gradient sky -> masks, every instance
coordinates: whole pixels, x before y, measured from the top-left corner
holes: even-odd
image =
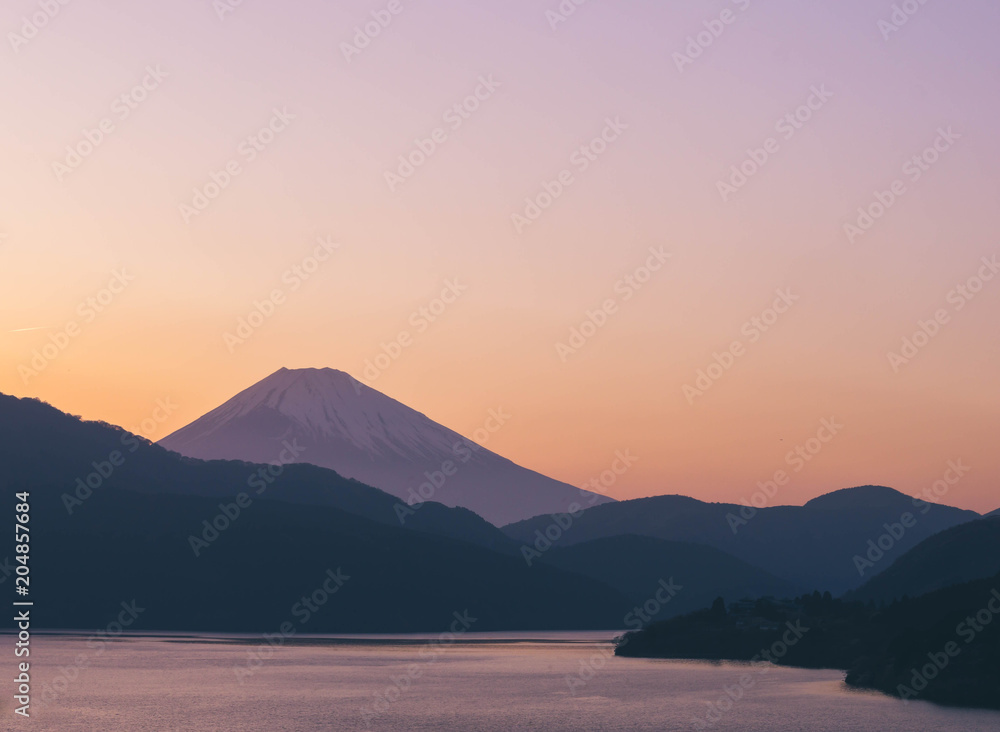
[[[348,61],[341,45],[390,2],[244,2],[221,18],[210,0],[169,3],[74,0],[25,43],[10,38],[39,7],[32,0],[10,0],[2,10],[0,232],[0,392],[39,397],[66,411],[138,429],[163,399],[178,407],[147,436],[161,438],[282,366],[339,368],[468,436],[499,406],[512,415],[488,447],[528,467],[579,485],[609,467],[617,450],[629,449],[639,462],[604,492],[619,499],[676,492],[708,500],[740,501],[781,469],[792,477],[770,503],[799,504],[829,490],[873,482],[918,495],[960,460],[971,469],[939,501],[983,511],[1000,507],[1000,276],[969,300],[950,294],[999,251],[1000,6],[990,0],[930,1],[884,39],[893,3],[873,0],[669,3],[646,0],[590,0],[554,29],[546,15],[559,0],[399,2],[390,24]],[[230,351],[222,337],[277,287],[287,298],[248,341]],[[186,224],[179,208],[233,159],[243,170],[205,211]],[[843,228],[898,178],[907,189],[869,231],[851,241]],[[562,360],[555,346],[609,297],[619,308],[577,352]],[[542,215],[519,234],[511,218],[565,169],[574,180]],[[773,136],[779,149],[724,203],[716,184]],[[384,175],[439,126],[448,138],[392,192]],[[948,321],[903,367],[894,370],[887,355],[941,308]],[[704,394],[689,401],[682,389],[737,339],[746,349]],[[310,254],[321,235],[339,242],[340,249],[294,292],[283,274]],[[53,167],[106,117],[116,128],[62,181]],[[681,72],[675,54],[728,7],[733,21]],[[18,371],[73,320],[81,329],[40,374],[26,381]],[[785,455],[816,434],[824,417],[845,425],[799,472]],[[91,323],[77,311],[122,268],[134,279]],[[269,122],[276,107],[296,117],[250,162],[239,144]],[[672,255],[627,302],[615,284],[645,262],[654,246]],[[753,343],[743,325],[770,306],[781,288],[799,300]],[[456,278],[467,290],[424,330],[410,317]],[[949,128],[961,136],[914,182],[903,166]],[[833,95],[787,140],[774,126],[823,86]],[[455,130],[444,116],[490,75],[501,85]],[[605,129],[609,117],[628,126],[583,172],[571,157]],[[168,75],[123,120],[115,101],[158,66]],[[364,365],[403,330],[413,340],[377,379],[364,379]]]

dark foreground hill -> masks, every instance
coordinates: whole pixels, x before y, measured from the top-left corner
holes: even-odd
[[[548,566],[527,566],[495,529],[470,512],[427,503],[401,525],[395,514],[395,498],[326,470],[304,465],[288,466],[261,496],[249,487],[247,478],[268,467],[234,462],[203,462],[181,457],[108,425],[82,422],[38,402],[0,396],[0,499],[13,508],[17,492],[30,491],[30,555],[33,628],[104,629],[120,615],[122,602],[142,608],[131,629],[277,633],[285,622],[298,632],[441,632],[450,629],[456,612],[474,617],[473,630],[526,629],[595,629],[620,627],[624,597],[604,584]],[[88,481],[95,487],[76,493],[77,478]],[[239,505],[236,498],[242,491],[251,502]],[[0,627],[12,627],[9,613]]]
[[[120,603],[135,600],[144,610],[132,629],[275,633],[287,621],[301,633],[360,632],[441,632],[447,630],[456,611],[477,618],[472,630],[620,628],[623,597],[598,582],[544,566],[528,567],[521,559],[458,541],[384,525],[332,508],[299,506],[264,500],[245,509],[196,556],[190,544],[191,529],[220,514],[219,501],[197,497],[143,494],[113,489],[93,497],[85,514],[70,516],[38,489],[32,491],[32,592],[35,628],[102,628],[115,619]]]
[[[751,661],[755,673],[764,673],[768,662],[800,667],[846,669],[846,682],[854,687],[874,689],[905,699],[919,699],[954,705],[1000,708],[1000,575],[989,579],[959,585],[880,608],[870,604],[847,602],[816,594],[781,603],[762,601],[744,606],[730,605],[728,612],[720,600],[712,609],[657,623],[619,638],[616,654],[624,656],[666,658],[723,659]]]
[[[59,492],[67,512],[83,516],[89,509],[87,495],[117,488],[148,493],[172,494],[223,498],[245,493],[254,500],[269,499],[299,504],[333,507],[388,525],[447,536],[512,554],[517,547],[498,529],[467,509],[446,507],[429,501],[413,512],[405,503],[387,493],[341,476],[334,471],[307,464],[281,464],[304,448],[292,439],[265,457],[268,465],[229,460],[203,461],[184,457],[107,423],[82,421],[35,399],[20,399],[0,394],[0,478],[15,486],[48,485]]]
[[[556,537],[553,546],[564,547],[596,539],[629,534],[713,546],[774,575],[805,588],[827,590],[837,595],[856,587],[890,565],[892,561],[928,537],[944,529],[980,518],[975,512],[919,501],[887,487],[869,486],[837,491],[810,501],[803,506],[779,506],[754,510],[743,506],[702,502],[685,496],[660,496],[589,507],[565,529],[553,530],[553,517],[545,515],[502,527],[506,534],[523,545],[534,546],[546,532]]]
[[[974,521],[951,528],[925,540],[898,559],[887,569],[848,595],[847,599],[865,601],[890,601],[907,596],[914,597],[953,585],[993,576],[1000,571],[1000,516]]]

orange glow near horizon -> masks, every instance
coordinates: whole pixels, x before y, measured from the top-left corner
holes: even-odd
[[[590,2],[554,29],[537,3],[519,0],[496,7],[408,5],[360,55],[347,60],[340,50],[374,6],[309,2],[294,10],[245,3],[220,22],[210,7],[126,7],[99,1],[67,6],[0,71],[0,91],[17,105],[0,123],[5,174],[0,180],[0,268],[7,275],[0,299],[0,392],[41,398],[60,409],[162,438],[281,367],[335,367],[467,436],[500,406],[512,416],[487,447],[531,469],[581,487],[609,467],[619,449],[638,457],[634,467],[600,492],[621,499],[676,492],[709,501],[741,502],[782,469],[792,476],[771,503],[797,505],[831,490],[873,483],[920,495],[959,460],[971,470],[936,501],[984,512],[1000,508],[1000,278],[998,241],[1000,52],[992,37],[1000,9],[987,2],[928,6],[887,41],[877,27],[887,9],[856,0],[825,7],[751,5],[689,66],[678,72],[674,57],[718,10]],[[788,454],[817,436],[824,419],[844,426],[798,469]],[[105,120],[113,122],[94,149],[67,172],[54,168]],[[160,399],[178,405],[165,421],[144,430]],[[147,80],[135,108],[114,103]],[[732,172],[761,153],[744,183]],[[868,226],[859,208],[884,211]],[[805,105],[808,120],[781,124]],[[210,193],[201,211],[195,189]]]

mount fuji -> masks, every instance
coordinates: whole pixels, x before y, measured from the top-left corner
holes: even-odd
[[[613,501],[608,497],[580,489],[522,467],[443,426],[428,417],[334,369],[281,369],[159,442],[165,448],[196,459],[229,459],[268,463],[286,460],[316,464],[393,494],[415,508],[421,499],[468,508],[498,526],[547,513],[562,513]]]

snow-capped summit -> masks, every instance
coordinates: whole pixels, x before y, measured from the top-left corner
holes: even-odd
[[[498,526],[541,514],[568,511],[573,503],[589,507],[612,499],[584,491],[519,466],[336,369],[290,369],[282,368],[192,423],[159,441],[163,447],[191,457],[206,459],[236,459],[266,463],[276,461],[285,441],[293,439],[304,449],[297,460],[330,468],[345,476],[379,488],[410,502],[418,495],[451,506],[465,506]]]
[[[440,449],[449,449],[452,442],[450,433],[421,414],[357,381],[347,373],[333,369],[294,369],[282,368],[203,417],[197,424],[205,426],[204,434],[210,433],[229,422],[250,415],[260,408],[270,410],[286,418],[299,429],[299,436],[319,440],[331,438],[346,440],[357,448],[375,454],[419,455],[430,445]],[[180,438],[183,430],[167,439]]]

